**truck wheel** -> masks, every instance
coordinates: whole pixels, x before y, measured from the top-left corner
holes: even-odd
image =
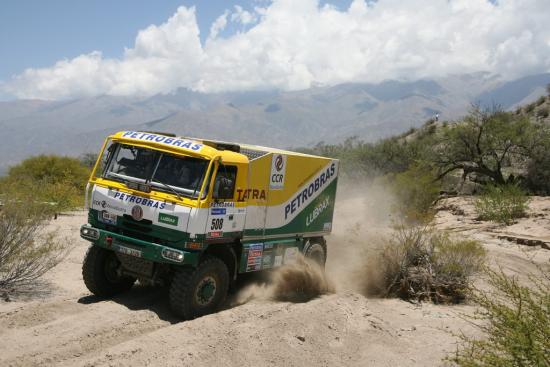
[[[133,285],[136,279],[131,277],[119,275],[118,270],[121,264],[114,252],[92,245],[88,250],[85,257],[82,270],[83,279],[86,286],[94,295],[101,297],[109,297],[121,293],[130,289]]]
[[[177,271],[172,281],[169,293],[170,305],[173,312],[178,316],[184,319],[189,320],[208,314],[215,312],[224,302],[228,291],[229,281],[229,273],[227,267],[224,262],[215,257],[207,256],[195,269],[189,268],[183,268]]]
[[[317,241],[313,240],[309,240],[305,245],[304,254],[305,257],[314,261],[322,268],[326,267],[325,266],[326,258],[326,248],[322,244]]]

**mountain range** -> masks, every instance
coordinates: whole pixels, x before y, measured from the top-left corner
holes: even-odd
[[[32,155],[51,153],[74,156],[89,152],[97,152],[103,139],[111,133],[125,129],[151,131],[172,132],[181,136],[209,138],[285,148],[343,141],[347,137],[356,136],[365,141],[372,141],[402,132],[419,125],[438,114],[441,120],[454,120],[467,113],[472,104],[480,104],[485,106],[498,105],[505,109],[511,109],[534,100],[546,93],[545,86],[550,83],[550,73],[533,75],[513,80],[505,80],[497,75],[481,72],[472,74],[452,75],[444,78],[409,81],[388,80],[378,84],[360,83],[349,83],[332,86],[317,86],[306,90],[285,92],[275,90],[206,94],[180,89],[173,93],[146,97],[101,96],[62,101],[22,100],[0,102],[0,174],[5,173],[8,167]]]

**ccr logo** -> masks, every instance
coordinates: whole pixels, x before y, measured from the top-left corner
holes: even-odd
[[[285,155],[281,154],[277,154],[272,156],[271,168],[270,177],[270,189],[275,190],[279,190],[284,188],[286,165],[287,159]]]
[[[283,169],[284,163],[282,155],[278,155],[275,160],[275,167],[278,172],[279,172]]]

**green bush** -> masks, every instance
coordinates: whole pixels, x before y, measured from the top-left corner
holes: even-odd
[[[534,111],[535,107],[535,105],[536,104],[532,103],[525,106],[525,112],[528,114]]]
[[[509,184],[501,186],[492,185],[488,185],[484,188],[484,192],[475,200],[475,207],[480,220],[488,220],[509,225],[513,223],[514,219],[523,217],[525,216],[529,200],[524,191],[516,185]]]
[[[529,161],[527,168],[527,172],[525,180],[525,184],[528,190],[535,194],[540,195],[550,195],[550,155],[543,151],[543,153]]]
[[[547,272],[541,270],[537,276],[530,276],[530,288],[519,284],[516,278],[508,276],[501,271],[488,271],[488,280],[494,291],[475,291],[472,296],[473,301],[482,306],[477,314],[472,317],[475,325],[483,331],[485,337],[481,339],[461,335],[461,345],[453,357],[447,358],[459,366],[469,367],[478,366],[512,367],[519,366],[550,366],[550,278]]]
[[[31,201],[45,205],[45,210],[54,213],[73,209],[82,205],[84,189],[91,170],[86,167],[76,158],[41,155],[27,159],[17,165],[10,168],[7,176],[0,180],[0,196],[12,196],[26,193]]]
[[[395,199],[394,208],[399,217],[410,223],[427,223],[432,220],[435,213],[433,205],[438,198],[441,190],[441,182],[435,179],[434,173],[428,168],[415,165],[406,171],[389,176],[385,179]]]
[[[460,302],[465,298],[471,285],[471,276],[480,270],[484,263],[486,253],[484,249],[477,241],[467,240],[458,241],[451,238],[448,234],[436,231],[428,227],[404,227],[397,228],[393,236],[379,254],[370,263],[368,274],[367,294],[387,297],[396,296],[404,299],[417,301],[430,300],[436,303]]]
[[[539,106],[543,104],[544,104],[544,103],[546,99],[546,97],[545,96],[541,96],[536,102],[536,105]]]

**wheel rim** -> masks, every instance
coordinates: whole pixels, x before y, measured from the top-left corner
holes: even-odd
[[[202,279],[199,283],[196,289],[195,296],[195,300],[197,304],[203,306],[207,305],[212,302],[215,296],[216,292],[216,280],[211,276],[207,276]]]

